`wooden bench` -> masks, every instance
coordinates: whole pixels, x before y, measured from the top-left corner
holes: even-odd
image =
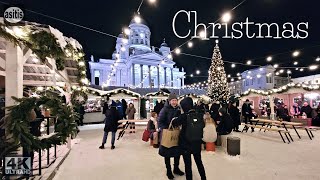
[[[245,124],[245,127],[248,127],[246,128],[246,132],[248,131],[249,127],[258,128],[261,130],[262,129],[275,132],[278,132],[280,136],[284,143],[286,143],[286,142],[282,134],[283,133],[286,137],[288,141],[289,144],[292,141],[293,143],[293,140],[291,136],[289,131],[281,129],[277,128],[279,129],[264,127],[265,126],[255,125]],[[291,139],[291,141],[289,140]],[[289,138],[290,136],[290,139]]]
[[[305,129],[311,141],[314,137],[314,136],[312,132],[313,131],[315,131],[320,129],[320,127],[310,126],[306,126]]]

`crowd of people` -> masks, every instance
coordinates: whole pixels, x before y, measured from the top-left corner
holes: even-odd
[[[177,96],[171,93],[167,101],[157,102],[155,107],[147,124],[147,129],[150,134],[149,138],[152,140],[155,148],[159,148],[159,155],[163,157],[168,179],[173,179],[174,175],[182,176],[186,175],[187,180],[192,180],[191,154],[192,154],[202,180],[206,179],[206,175],[204,166],[202,162],[201,153],[203,144],[216,142],[218,136],[230,134],[232,131],[240,132],[239,127],[242,118],[245,123],[252,123],[251,119],[257,117],[253,112],[253,106],[248,99],[244,102],[240,112],[236,102],[231,102],[228,104],[221,104],[219,101],[213,102],[211,106],[198,101],[195,105],[191,97],[184,98],[179,105]],[[109,131],[112,132],[111,149],[115,149],[115,138],[118,127],[118,121],[122,119],[134,119],[134,114],[137,112],[132,103],[126,106],[119,107],[121,102],[110,101],[105,103],[103,110],[105,117],[105,125],[102,143],[99,149],[104,149]],[[310,106],[305,102],[301,108],[294,104],[290,111],[286,105],[277,106],[276,112],[278,117],[286,121],[290,121],[290,113],[296,116],[304,114],[308,117],[310,116]],[[168,129],[171,124],[175,128],[180,128],[178,146],[167,148],[161,144],[163,130]],[[179,167],[181,155],[185,166],[184,173]],[[131,123],[130,130],[136,129],[134,123]],[[320,118],[320,104],[316,111]],[[173,168],[170,161],[172,157],[174,159]]]

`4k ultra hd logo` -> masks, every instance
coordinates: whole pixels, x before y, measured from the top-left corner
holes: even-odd
[[[5,157],[5,162],[4,160],[5,166],[4,165],[5,171],[5,175],[31,175],[31,168],[32,170],[31,163],[31,158],[29,157]]]
[[[24,13],[22,9],[18,7],[8,7],[4,12],[4,18],[7,22],[12,23],[16,23],[20,22],[23,18],[24,17]]]

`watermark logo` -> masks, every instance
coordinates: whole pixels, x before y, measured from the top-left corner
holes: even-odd
[[[31,158],[29,157],[5,157],[4,165],[5,175],[31,175],[32,170],[31,163]]]
[[[24,17],[24,13],[22,9],[18,7],[8,7],[4,12],[4,16],[3,16],[6,21],[10,23],[16,23],[20,22],[23,18]]]

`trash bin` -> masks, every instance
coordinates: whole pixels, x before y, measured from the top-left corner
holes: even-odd
[[[228,137],[227,140],[227,151],[228,155],[229,155],[233,156],[240,155],[240,138],[238,137]]]

